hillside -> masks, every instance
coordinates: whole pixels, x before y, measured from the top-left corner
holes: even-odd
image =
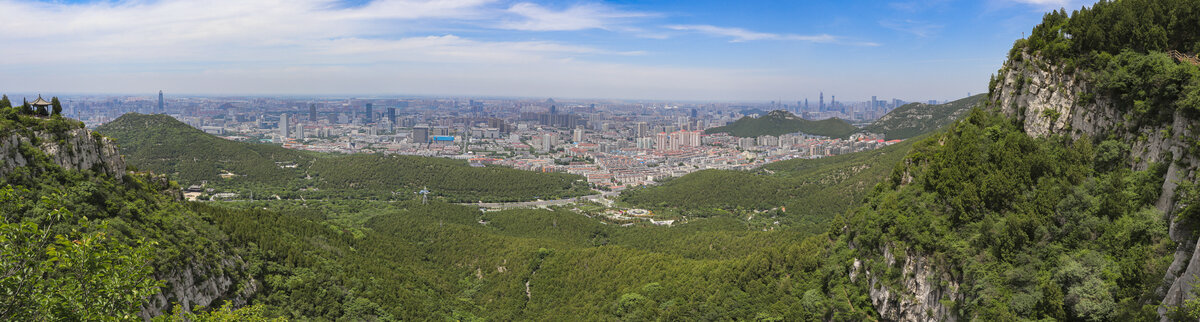
[[[494,201],[519,201],[579,196],[590,193],[582,177],[568,174],[531,172],[500,167],[471,168],[465,161],[431,157],[368,155],[339,155],[290,150],[278,146],[225,140],[193,128],[166,115],[127,114],[98,128],[97,132],[114,137],[129,164],[140,169],[169,174],[184,184],[196,184],[203,180],[224,191],[236,192],[247,197],[253,194],[291,199],[406,199],[415,197],[411,193],[428,187],[434,196],[457,202]],[[233,174],[228,178],[221,177],[222,173]]]
[[[961,118],[972,108],[977,106],[987,95],[980,94],[943,104],[910,103],[897,108],[877,120],[870,125],[861,129],[870,133],[884,134],[886,140],[907,139],[937,130]]]
[[[222,179],[220,175],[227,172],[238,175],[240,180],[273,184],[281,184],[302,176],[303,172],[296,169],[279,167],[276,162],[286,162],[296,164],[307,164],[316,159],[315,155],[271,145],[230,141],[209,134],[181,122],[167,115],[153,115],[129,113],[97,128],[96,131],[117,141],[122,154],[130,164],[140,169],[173,176],[182,183],[195,184],[203,180],[217,182]]]
[[[993,320],[1040,319],[1071,320],[1192,320],[1200,317],[1194,288],[1197,265],[1195,219],[1197,151],[1194,138],[1200,109],[1200,66],[1172,59],[1167,50],[1200,51],[1200,3],[1189,1],[1104,1],[1069,15],[1064,11],[1049,12],[1028,38],[1016,41],[1004,66],[992,80],[985,105],[941,134],[917,144],[888,180],[865,203],[831,225],[839,244],[855,245],[853,249],[833,250],[850,256],[852,273],[883,277],[868,284],[850,279],[870,296],[871,304],[882,318],[892,320],[964,319]]]
[[[128,174],[111,141],[85,129],[80,122],[59,117],[33,117],[20,115],[12,108],[0,108],[0,191],[0,271],[6,272],[0,283],[0,291],[8,295],[0,298],[0,320],[131,320],[159,315],[177,303],[186,308],[219,304],[218,299],[243,305],[254,290],[254,280],[248,273],[243,252],[229,243],[228,237],[205,219],[205,214],[187,209],[177,202],[179,189],[164,178],[140,174]]]
[[[817,121],[812,121],[801,118],[783,110],[776,110],[758,118],[744,117],[730,124],[706,130],[705,134],[726,133],[738,137],[755,137],[767,135],[777,136],[785,134],[800,132],[807,134],[831,137],[847,137],[857,131],[857,128],[842,120],[834,118]]]

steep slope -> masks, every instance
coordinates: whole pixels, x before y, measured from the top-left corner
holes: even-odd
[[[0,130],[0,164],[0,216],[0,239],[5,246],[0,253],[0,270],[8,272],[0,287],[8,294],[20,294],[0,300],[0,307],[20,309],[0,311],[0,320],[46,319],[85,320],[114,317],[124,319],[157,316],[178,303],[187,309],[197,306],[208,306],[227,300],[241,306],[256,289],[255,282],[249,275],[240,251],[228,243],[227,237],[204,219],[204,214],[187,210],[177,201],[179,189],[163,177],[124,173],[124,164],[111,140],[84,129],[82,123],[58,117],[39,118],[20,115],[4,107]]]
[[[721,133],[728,133],[733,136],[740,137],[755,137],[767,135],[777,136],[779,135],[800,132],[807,134],[831,137],[847,137],[858,129],[843,120],[834,118],[817,121],[812,121],[801,118],[783,110],[776,110],[757,118],[745,117],[725,126],[708,129],[704,132],[708,134]]]
[[[225,191],[239,192],[243,196],[256,195],[292,199],[403,199],[414,198],[412,193],[427,187],[438,197],[457,202],[472,202],[521,201],[587,195],[590,191],[581,176],[556,173],[531,172],[501,167],[471,168],[466,161],[427,157],[378,155],[374,154],[342,155],[314,153],[285,149],[278,146],[225,140],[195,129],[166,115],[127,114],[98,128],[98,132],[115,137],[130,165],[159,173],[171,174],[186,184],[196,184],[203,180]],[[233,174],[227,178],[221,177],[222,173]]]
[[[835,235],[851,248],[842,252],[853,255],[852,274],[869,291],[872,305],[882,317],[892,320],[963,319],[1173,320],[1197,318],[1194,279],[1200,269],[1195,231],[1197,147],[1196,125],[1200,115],[1200,67],[1172,59],[1166,50],[1200,51],[1200,3],[1189,1],[1104,1],[1068,16],[1065,11],[1049,13],[1028,39],[1018,40],[999,74],[993,78],[984,108],[955,125],[945,134],[917,144],[914,151],[865,205],[848,214]]]
[[[959,119],[971,109],[979,104],[987,95],[982,93],[973,96],[943,104],[910,103],[897,108],[862,129],[864,132],[884,134],[886,140],[907,139],[937,130]]]

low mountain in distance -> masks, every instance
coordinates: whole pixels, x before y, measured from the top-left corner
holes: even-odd
[[[764,116],[756,118],[750,117],[744,117],[728,125],[709,129],[705,131],[706,134],[725,133],[738,137],[757,137],[767,135],[775,136],[799,132],[814,135],[833,137],[847,137],[859,130],[842,119],[833,118],[817,121],[806,120],[784,110],[776,110],[768,113]]]
[[[97,128],[97,132],[116,139],[120,150],[129,164],[142,170],[171,175],[185,185],[199,184],[204,181],[220,190],[246,196],[251,194],[289,199],[408,199],[416,196],[412,193],[427,187],[436,196],[455,202],[498,202],[575,197],[592,193],[581,176],[558,173],[532,172],[503,167],[471,167],[465,161],[430,157],[364,154],[343,155],[291,150],[272,145],[226,140],[196,129],[169,116],[130,113]]]
[[[286,149],[279,146],[231,141],[211,135],[166,115],[153,115],[129,113],[97,128],[97,132],[117,140],[120,151],[129,163],[140,169],[162,174],[173,174],[181,183],[196,184],[203,180],[214,182],[221,180],[221,173],[232,173],[244,177],[242,180],[275,184],[285,182],[302,174],[294,168],[278,167],[276,162],[284,162],[292,164],[308,164],[317,158],[316,154]]]
[[[959,119],[973,107],[977,106],[987,95],[982,93],[969,97],[943,104],[909,103],[893,110],[870,125],[863,128],[865,132],[884,134],[886,140],[907,139],[937,130]]]

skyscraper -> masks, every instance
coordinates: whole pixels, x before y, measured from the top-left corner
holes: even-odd
[[[824,112],[825,110],[825,106],[823,96],[823,92],[820,92],[819,101],[819,112]]]
[[[164,97],[163,92],[161,89],[158,94],[158,102],[157,109],[158,113],[164,113],[165,109],[164,108],[165,104],[164,103]]]
[[[369,103],[365,104],[365,114],[364,123],[371,123],[373,118],[373,107],[372,103]]]
[[[390,106],[387,110],[387,114],[388,120],[390,123],[395,124],[396,122],[396,108]]]
[[[317,110],[315,104],[310,104],[309,109],[309,121],[312,122],[316,122],[317,120]]]
[[[288,114],[281,114],[279,124],[279,131],[281,138],[285,139],[289,137],[289,133]]]
[[[419,144],[423,144],[428,143],[430,131],[430,129],[428,126],[421,125],[414,127],[412,133],[413,143]]]

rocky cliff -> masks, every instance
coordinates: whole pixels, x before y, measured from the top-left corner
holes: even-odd
[[[112,140],[96,135],[84,128],[77,128],[69,130],[52,132],[42,131],[33,131],[25,133],[15,132],[0,137],[0,175],[4,175],[19,167],[30,166],[41,154],[63,168],[73,170],[91,170],[108,175],[119,180],[124,176],[126,166]],[[31,149],[22,149],[22,145],[26,147]]]
[[[214,308],[221,307],[226,300],[236,307],[240,307],[246,304],[248,299],[258,290],[258,283],[246,273],[246,263],[239,257],[234,256],[225,258],[214,264],[194,264],[156,274],[156,278],[164,281],[165,286],[159,294],[153,296],[138,315],[146,319],[170,313],[177,303],[184,311],[190,311],[198,307]]]
[[[1086,81],[1088,75],[1066,70],[1026,53],[1021,53],[1021,58],[1006,62],[991,92],[992,105],[999,107],[1003,112],[1022,121],[1025,132],[1032,136],[1067,135],[1076,139],[1087,137],[1113,137],[1130,144],[1130,167],[1141,171],[1154,162],[1169,166],[1161,186],[1162,191],[1156,206],[1164,215],[1172,239],[1178,245],[1173,262],[1166,274],[1161,292],[1164,306],[1159,309],[1160,315],[1165,315],[1168,306],[1177,306],[1190,296],[1200,270],[1200,261],[1197,240],[1189,224],[1176,220],[1176,189],[1182,180],[1195,180],[1194,170],[1198,164],[1196,156],[1189,153],[1188,138],[1196,135],[1189,132],[1198,121],[1186,117],[1177,110],[1169,122],[1148,124],[1125,118],[1120,107],[1115,105],[1114,101],[1097,93],[1096,87]]]
[[[946,301],[962,302],[964,296],[959,292],[960,282],[944,271],[934,267],[925,256],[904,256],[901,263],[899,285],[888,286],[880,280],[877,273],[864,268],[863,272],[869,283],[869,294],[872,304],[884,320],[891,321],[958,321],[958,315]],[[897,259],[890,247],[882,247],[884,265],[889,268],[896,269]],[[851,280],[856,280],[862,263],[856,258],[851,275]]]
[[[79,122],[63,119],[42,119],[32,127],[18,128],[0,128],[0,184],[9,173],[24,171],[36,175],[52,164],[68,170],[89,170],[119,181],[126,178],[126,165],[113,140],[86,129]],[[247,272],[247,264],[230,250],[215,250],[215,259],[172,265],[168,268],[155,269],[154,278],[164,282],[162,292],[152,297],[139,314],[146,319],[168,313],[179,303],[186,311],[198,306],[213,307],[222,305],[224,301],[230,301],[236,306],[244,305],[246,301],[258,288],[258,283]],[[149,177],[152,186],[170,189],[171,185],[165,176]],[[170,190],[171,201],[178,201],[178,190]]]

